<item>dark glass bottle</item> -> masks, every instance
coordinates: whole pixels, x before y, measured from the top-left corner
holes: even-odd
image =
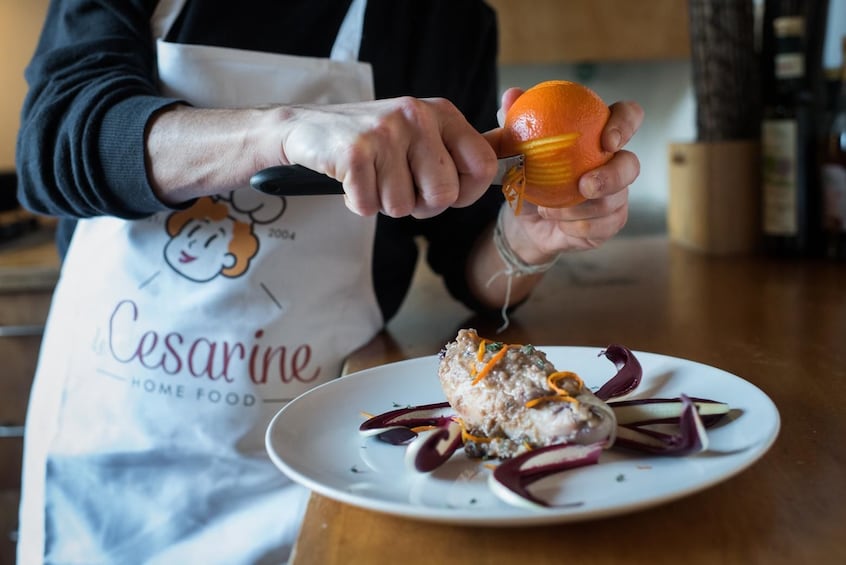
[[[771,254],[790,256],[808,255],[818,248],[819,218],[819,171],[816,146],[817,117],[813,92],[807,73],[807,62],[805,46],[805,19],[800,15],[776,17],[773,21],[774,42],[773,69],[773,88],[766,95],[762,124],[761,150],[762,154],[762,226],[765,251]]]
[[[822,204],[822,221],[824,248],[827,256],[846,260],[846,37],[843,37],[843,58],[839,93],[827,124],[825,142],[823,147],[821,175],[823,197]]]

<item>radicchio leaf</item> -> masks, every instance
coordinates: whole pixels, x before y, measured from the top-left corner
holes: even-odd
[[[406,449],[405,460],[408,466],[419,472],[428,472],[434,470],[448,460],[458,448],[463,445],[461,424],[454,420],[449,420],[433,430],[421,433]]]
[[[705,451],[708,446],[708,436],[704,425],[696,409],[694,402],[687,395],[681,395],[681,399],[684,406],[679,419],[679,432],[675,434],[664,433],[648,428],[644,425],[621,425],[617,427],[615,446],[623,447],[639,451],[662,455],[683,456]]]
[[[615,365],[618,372],[595,393],[597,397],[604,401],[627,394],[639,386],[642,376],[642,367],[632,351],[621,345],[611,344],[598,355],[603,355]]]
[[[534,508],[541,507],[549,507],[548,503],[529,493],[528,486],[544,477],[570,469],[597,463],[600,455],[608,443],[602,442],[590,445],[568,444],[557,444],[532,450],[505,461],[496,467],[489,479],[489,486],[498,498],[509,504]]]
[[[425,405],[413,406],[392,410],[369,418],[360,425],[359,430],[362,435],[368,436],[375,435],[388,443],[398,445],[406,443],[418,435],[411,429],[426,426],[440,426],[445,424],[455,416],[455,412],[447,401]]]
[[[680,397],[674,398],[649,398],[607,402],[615,414],[618,425],[639,426],[648,424],[671,423],[678,423],[685,405]],[[709,399],[691,397],[704,426],[709,427],[715,424],[730,411],[730,405]]]

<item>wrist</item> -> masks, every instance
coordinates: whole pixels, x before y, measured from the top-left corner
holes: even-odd
[[[292,106],[277,105],[262,110],[262,117],[258,121],[253,134],[261,164],[260,168],[291,164],[286,152],[286,140],[293,122],[297,116],[295,110]]]
[[[512,274],[520,276],[543,273],[551,268],[557,260],[560,254],[545,252],[532,242],[530,238],[522,231],[512,215],[509,215],[507,206],[503,206],[500,210],[494,230],[494,244],[507,270]]]

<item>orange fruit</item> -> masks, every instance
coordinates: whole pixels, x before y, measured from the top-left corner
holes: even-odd
[[[568,207],[584,201],[576,186],[582,174],[605,163],[613,156],[601,148],[600,135],[610,116],[609,108],[596,93],[581,84],[562,80],[552,80],[537,84],[520,95],[506,113],[501,146],[502,156],[524,154],[525,158],[522,176],[515,171],[504,179],[503,190],[508,200],[518,213],[523,200],[545,207]]]

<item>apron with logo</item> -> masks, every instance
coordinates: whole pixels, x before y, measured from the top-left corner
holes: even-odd
[[[271,416],[293,397],[338,375],[344,357],[372,337],[382,323],[370,276],[375,220],[350,213],[337,195],[283,199],[244,189],[199,200],[187,209],[133,221],[105,217],[79,221],[63,266],[45,334],[28,417],[19,555],[21,563],[51,562],[110,563],[247,563],[284,561],[298,527],[306,494],[271,465],[264,449],[264,433]],[[161,1],[153,18],[162,91],[199,107],[233,107],[274,103],[338,103],[373,99],[371,68],[357,60],[366,2],[353,0],[328,60],[168,42],[163,40],[186,0]]]

